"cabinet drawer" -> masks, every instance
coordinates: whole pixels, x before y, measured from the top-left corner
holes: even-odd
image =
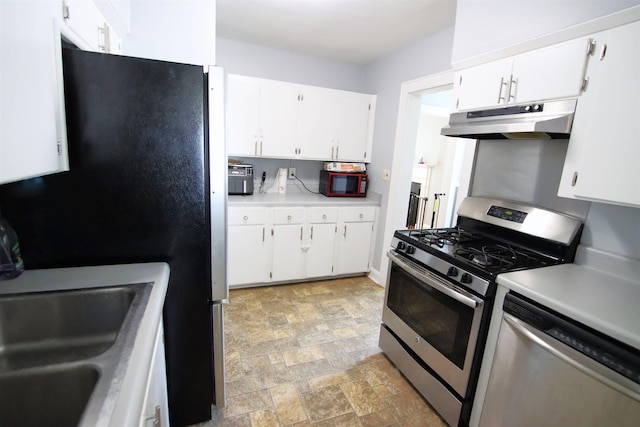
[[[372,206],[364,206],[358,207],[355,206],[351,207],[345,207],[340,209],[340,217],[341,221],[346,222],[369,222],[374,221],[375,217],[375,212],[376,208]]]
[[[337,223],[337,216],[338,208],[313,207],[307,209],[307,221],[310,223]]]
[[[273,208],[273,225],[282,224],[302,224],[304,216],[304,208],[300,207],[301,208]]]
[[[228,210],[228,225],[254,225],[265,224],[266,222],[267,211],[266,208],[240,208],[230,207]]]

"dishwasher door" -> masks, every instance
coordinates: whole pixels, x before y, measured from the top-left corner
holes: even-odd
[[[592,345],[585,339],[590,332],[583,334],[579,331],[570,336],[565,330],[537,317],[526,316],[522,318],[534,318],[545,326],[538,328],[508,313],[504,312],[486,394],[479,423],[480,427],[555,427],[578,426],[583,427],[622,426],[637,426],[640,419],[640,385],[636,354],[630,356],[621,365],[611,360],[609,349]],[[619,373],[577,350],[581,350],[608,364],[615,364],[625,375]]]

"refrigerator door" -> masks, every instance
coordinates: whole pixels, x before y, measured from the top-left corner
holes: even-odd
[[[211,419],[211,406],[214,401],[213,380],[213,329],[211,299],[212,267],[208,157],[207,81],[202,66],[189,65],[66,49],[63,54],[70,165],[70,171],[0,187],[0,205],[19,236],[26,269],[157,261],[168,262],[171,270],[164,310],[165,344],[170,420],[174,427],[193,424]]]

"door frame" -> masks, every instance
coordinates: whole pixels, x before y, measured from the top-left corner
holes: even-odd
[[[377,282],[385,287],[389,264],[386,260],[386,253],[391,244],[394,231],[405,228],[406,215],[409,198],[413,159],[420,116],[421,102],[421,95],[426,91],[436,91],[453,86],[455,72],[451,69],[447,71],[404,82],[401,84],[400,99],[395,140],[387,210],[383,233],[383,243],[380,264],[380,268]],[[474,140],[468,140],[464,155],[457,205],[467,196],[469,189],[476,144]],[[413,147],[409,151],[406,147]]]

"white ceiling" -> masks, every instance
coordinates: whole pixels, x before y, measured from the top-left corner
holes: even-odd
[[[455,18],[456,0],[217,0],[217,19],[216,30],[219,37],[303,53],[361,65],[367,64],[417,40],[454,24]]]

